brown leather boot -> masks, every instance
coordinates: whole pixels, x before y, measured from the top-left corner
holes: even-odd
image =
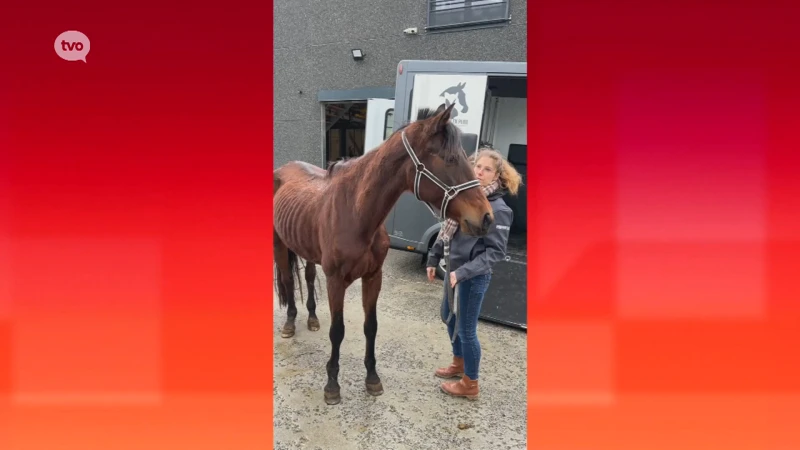
[[[453,382],[446,382],[441,384],[441,389],[446,393],[452,396],[459,397],[464,397],[470,400],[476,400],[479,396],[479,391],[478,380],[471,380],[468,376],[464,375],[459,381]]]
[[[447,379],[452,378],[460,377],[464,375],[464,362],[463,358],[454,356],[452,363],[448,367],[440,368],[436,369],[435,374],[438,377]]]

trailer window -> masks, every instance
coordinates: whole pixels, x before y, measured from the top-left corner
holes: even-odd
[[[393,121],[394,108],[387,110],[385,114],[385,129],[383,139],[386,140],[392,134],[393,130],[393,125],[394,119]]]
[[[506,22],[510,21],[509,6],[509,0],[428,0],[428,11],[427,30],[442,30],[452,28],[464,28]]]

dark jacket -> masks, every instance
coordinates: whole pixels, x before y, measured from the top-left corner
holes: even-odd
[[[499,190],[487,197],[493,210],[495,221],[485,236],[477,237],[464,234],[459,228],[454,234],[450,244],[450,253],[451,271],[455,271],[458,282],[480,275],[491,273],[493,265],[498,261],[504,258],[511,225],[513,220],[513,213],[502,198],[504,191]],[[436,267],[443,256],[443,242],[438,238],[430,251],[427,263],[427,267]]]

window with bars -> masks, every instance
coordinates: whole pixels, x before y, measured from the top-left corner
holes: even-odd
[[[510,20],[509,7],[509,0],[428,0],[428,17],[427,30],[439,30],[451,28],[458,28],[506,22]]]

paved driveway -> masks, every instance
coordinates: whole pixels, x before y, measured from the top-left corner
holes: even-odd
[[[365,450],[415,449],[526,449],[526,332],[482,321],[478,328],[483,356],[481,367],[481,398],[474,402],[449,397],[438,390],[439,379],[433,376],[433,369],[449,361],[449,342],[444,324],[440,321],[441,284],[427,282],[419,255],[392,250],[384,267],[383,289],[378,304],[378,330],[376,346],[377,369],[384,385],[384,394],[378,397],[369,396],[364,388],[365,369],[363,361],[365,349],[360,280],[348,289],[345,301],[345,337],[341,347],[340,367],[341,403],[332,407],[324,404],[322,391],[327,379],[325,365],[330,353],[328,333],[330,318],[323,274],[319,269],[321,288],[317,312],[322,328],[316,332],[309,332],[305,325],[307,314],[303,301],[298,306],[297,330],[294,338],[282,339],[279,332],[286,315],[275,300],[273,332],[275,343],[274,431],[276,449]]]

